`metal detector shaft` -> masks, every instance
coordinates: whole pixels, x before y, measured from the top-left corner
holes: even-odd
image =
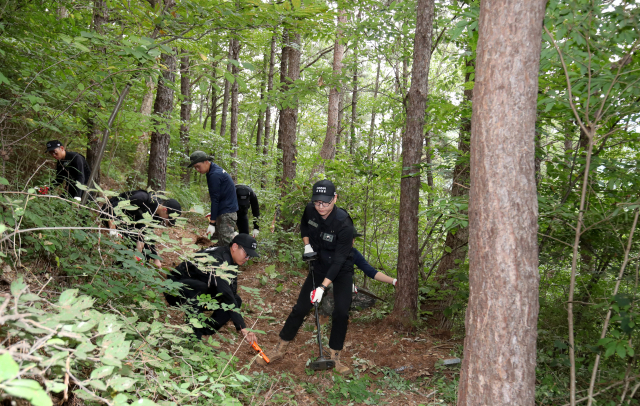
[[[317,328],[317,339],[319,347],[319,352],[320,358],[324,358],[323,353],[323,351],[321,339],[321,332],[320,328],[321,328],[319,319],[318,310],[318,304],[316,301],[314,304],[315,309],[315,313]]]

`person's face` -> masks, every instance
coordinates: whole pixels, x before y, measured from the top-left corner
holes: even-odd
[[[61,146],[57,148],[49,152],[49,153],[53,158],[57,160],[61,160],[65,158],[66,154],[65,147],[63,146]]]
[[[244,265],[250,258],[246,253],[243,247],[235,243],[231,245],[231,254],[234,261],[237,265]]]
[[[210,165],[212,164],[208,161],[203,161],[205,162],[200,162],[196,164],[194,164],[193,168],[196,169],[197,172],[201,174],[206,174],[210,169]]]
[[[172,226],[171,222],[168,220],[170,220],[167,208],[163,206],[159,206],[157,210],[156,209],[156,214],[160,217],[164,219],[163,221],[164,225],[168,227]]]
[[[337,196],[334,196],[332,200],[329,202],[323,202],[318,200],[313,202],[315,208],[320,215],[324,218],[326,218],[332,211],[335,205],[336,199],[337,201]]]

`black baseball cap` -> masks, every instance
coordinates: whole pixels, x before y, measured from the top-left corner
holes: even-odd
[[[236,192],[238,203],[239,205],[244,206],[249,206],[250,204],[250,197],[252,190],[249,186],[243,185],[236,185]]]
[[[50,152],[54,150],[59,147],[63,146],[63,145],[60,141],[56,140],[51,140],[46,143],[47,152]]]
[[[354,225],[353,230],[353,237],[354,239],[360,237],[364,235],[360,233],[359,233],[355,227]]]
[[[180,203],[175,199],[170,199],[161,201],[160,202],[161,205],[167,208],[167,212],[170,217],[169,216],[169,221],[172,226],[175,225],[176,219],[175,217],[171,217],[170,215],[174,213],[181,215],[182,209]]]
[[[311,201],[315,201],[319,200],[325,202],[329,202],[335,197],[336,193],[334,184],[329,180],[323,180],[316,182],[313,186],[313,193]]]
[[[249,234],[242,233],[235,236],[230,245],[237,244],[243,248],[248,256],[256,258],[259,257],[258,253],[256,252],[257,246],[257,241]]]
[[[196,164],[198,163],[207,161],[212,160],[212,157],[202,151],[194,151],[190,156],[190,163],[187,167],[187,168],[191,168],[192,167]]]

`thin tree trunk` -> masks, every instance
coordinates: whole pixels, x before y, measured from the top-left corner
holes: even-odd
[[[217,103],[218,97],[217,90],[216,85],[217,87],[217,69],[218,61],[214,62],[212,67],[213,69],[213,78],[211,82],[211,126],[210,128],[212,132],[215,132],[217,123]]]
[[[428,205],[430,208],[433,204],[433,196],[432,192],[434,188],[434,182],[432,166],[433,164],[433,150],[431,144],[431,135],[428,131],[425,134],[425,150],[427,166],[427,184],[430,188],[430,192],[428,198]]]
[[[238,145],[238,120],[239,98],[239,88],[238,81],[234,80],[231,90],[231,113],[230,134],[231,156],[231,175],[234,182],[237,182],[237,167]],[[239,39],[235,38],[232,40],[232,44],[231,51],[232,49],[231,59],[238,61],[239,59],[240,47],[240,43]],[[235,64],[233,64],[231,70],[234,79],[238,77],[241,69]]]
[[[161,75],[158,80],[158,84],[154,108],[154,116],[155,128],[151,134],[151,139],[149,159],[148,178],[147,186],[155,190],[166,190],[166,174],[170,137],[170,128],[169,123],[173,102],[174,91],[170,84],[175,81],[176,59],[174,55],[166,54],[161,55],[162,63],[166,68],[161,68]]]
[[[220,131],[220,135],[223,139],[225,137],[226,129],[227,116],[229,101],[229,94],[231,85],[225,76],[224,81],[224,86],[223,101],[221,117]],[[229,45],[229,49],[228,58],[233,59],[232,57],[234,40],[230,38]],[[227,63],[227,71],[231,74],[232,65],[231,63]]]
[[[266,95],[265,94],[266,86],[268,79],[268,57],[266,51],[263,56],[263,66],[262,73],[263,77],[261,81],[260,94],[260,104],[258,114],[256,142],[256,152],[260,152],[263,147],[263,141],[262,139],[264,131],[265,121],[265,114],[266,110],[265,99]]]
[[[468,227],[461,227],[456,230],[448,230],[445,242],[445,252],[437,267],[435,278],[439,286],[439,291],[443,293],[445,297],[437,303],[434,312],[435,325],[444,330],[451,330],[453,319],[444,313],[453,302],[453,284],[451,278],[450,271],[458,268],[460,263],[464,262],[466,255],[469,232]],[[458,158],[454,168],[451,192],[451,198],[456,198],[468,195],[470,179],[470,170],[466,155],[470,152],[471,121],[470,117],[463,116],[460,128],[458,147]],[[465,84],[472,80],[469,68],[474,66],[474,59],[466,60]],[[464,89],[464,103],[471,107],[473,93],[473,89]],[[430,151],[428,157],[430,158]]]
[[[469,243],[469,279],[470,293],[465,326],[464,357],[459,387],[458,405],[534,405],[537,325],[539,293],[537,221],[538,209],[534,175],[534,140],[539,62],[541,47],[541,33],[546,1],[540,0],[516,3],[508,0],[482,0],[480,9],[471,139],[471,183],[469,213],[470,226]]]
[[[346,91],[341,91],[339,96],[338,113],[338,130],[336,134],[336,144],[334,150],[334,155],[331,159],[335,159],[336,154],[340,148],[341,142],[341,137],[344,130],[344,125],[343,127],[344,119],[344,111],[345,97]]]
[[[372,159],[373,147],[373,143],[375,135],[374,133],[375,129],[376,109],[376,101],[378,96],[380,77],[381,60],[378,59],[376,74],[376,78],[373,97],[373,105],[372,107],[370,124],[368,146],[368,160],[370,163]]]
[[[140,137],[137,145],[134,163],[134,167],[138,173],[143,173],[147,172],[147,165],[149,142],[151,131],[144,131]],[[146,84],[147,88],[147,92],[144,94],[140,109],[140,113],[144,116],[150,116],[152,111],[154,98],[153,97],[155,92],[156,84],[155,80],[147,80]]]
[[[190,65],[189,57],[184,49],[180,52],[184,55],[180,59],[181,90],[182,100],[181,105],[180,118],[181,122],[180,129],[180,140],[184,153],[188,156],[190,155],[189,146],[189,135],[192,103],[191,96]],[[188,186],[190,179],[190,169],[185,169],[182,177],[185,185]]]
[[[288,186],[296,176],[296,157],[297,153],[296,146],[296,136],[298,109],[298,99],[296,94],[288,94],[289,107],[282,110],[281,125],[283,159],[282,157],[282,181],[283,185],[282,192],[284,194],[288,193]],[[300,63],[301,53],[300,49],[301,41],[301,34],[295,33],[293,41],[288,52],[287,75],[285,80],[288,87],[299,79],[300,71]]]
[[[407,96],[407,106],[406,131],[402,139],[402,171],[400,203],[398,258],[398,285],[393,311],[391,318],[405,327],[410,327],[417,316],[419,259],[418,234],[418,221],[420,182],[420,162],[422,153],[424,120],[428,90],[428,75],[430,63],[434,9],[434,0],[418,0],[416,11],[416,28],[414,44],[411,87]]]
[[[288,63],[291,48],[288,46],[289,40],[289,30],[284,27],[282,40],[283,44],[281,53],[280,72],[281,100],[285,100],[287,97],[287,93],[288,85],[286,79],[287,75]],[[279,110],[278,121],[278,132],[277,130],[278,137],[276,146],[278,150],[282,151],[283,128],[284,112],[284,108]],[[276,161],[276,185],[282,186],[282,179],[281,175],[282,171],[282,155],[279,151]]]
[[[276,39],[276,31],[274,30],[271,41],[270,50],[269,69],[267,79],[267,93],[265,117],[265,129],[263,149],[263,175],[261,181],[261,188],[266,189],[267,185],[266,168],[268,163],[267,159],[268,153],[269,139],[271,127],[271,109],[270,96],[273,89],[273,81],[275,61]]]
[[[355,44],[354,53],[354,63],[352,83],[351,115],[350,132],[350,154],[354,156],[354,150],[356,139],[357,110],[358,88],[358,46],[359,45]],[[360,12],[358,15],[358,21],[360,18]]]
[[[333,69],[332,85],[329,96],[328,105],[328,117],[326,135],[320,153],[320,157],[324,160],[333,159],[335,156],[335,149],[336,137],[340,124],[338,120],[339,106],[341,90],[341,85],[339,77],[342,75],[342,71],[345,45],[341,43],[343,30],[342,27],[347,21],[347,17],[343,10],[340,10],[337,19],[337,33],[335,41],[333,59]],[[322,164],[312,171],[312,175],[323,170],[324,165]],[[338,83],[333,83],[335,80]]]

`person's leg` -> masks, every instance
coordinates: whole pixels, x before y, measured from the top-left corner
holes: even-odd
[[[216,229],[219,234],[219,242],[218,246],[228,246],[231,242],[234,236],[233,235],[237,218],[237,213],[227,213],[223,214],[216,219]]]
[[[247,211],[243,211],[242,209],[237,212],[237,222],[238,232],[240,233],[244,233],[248,234],[249,232],[249,223]]]
[[[310,300],[310,295],[313,289],[313,279],[311,274],[309,274],[301,288],[298,299],[286,321],[279,335],[282,340],[286,341],[290,341],[294,339],[299,329],[312,306]],[[317,278],[318,280],[317,285],[321,283],[322,279]]]
[[[194,334],[198,339],[201,339],[203,335],[210,335],[215,332],[207,322],[197,316],[206,310],[203,305],[200,304],[198,300],[198,296],[204,293],[210,293],[207,284],[199,280],[186,279],[178,281],[186,286],[180,289],[180,293],[183,298],[181,301],[187,305],[189,309],[186,315],[187,320],[194,318],[198,318],[203,327],[198,327],[192,326]]]
[[[332,328],[329,343],[330,348],[338,351],[342,350],[347,331],[349,318],[349,313],[352,297],[353,273],[340,273],[333,283],[334,305],[334,309],[332,315]]]

